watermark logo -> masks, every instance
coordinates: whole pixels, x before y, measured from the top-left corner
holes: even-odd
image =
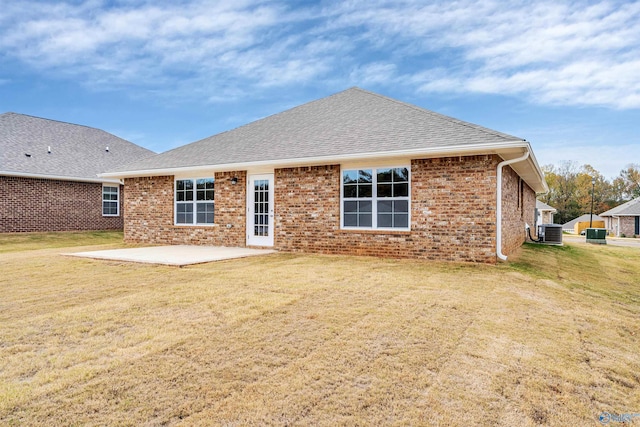
[[[635,417],[640,417],[640,413],[630,413],[616,414],[612,414],[608,412],[602,412],[599,416],[599,420],[601,424],[606,425],[613,422],[616,423],[628,423],[632,422]]]

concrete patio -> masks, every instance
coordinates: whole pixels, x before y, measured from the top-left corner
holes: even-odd
[[[215,261],[263,255],[275,253],[275,250],[257,249],[234,247],[197,246],[183,245],[176,245],[174,246],[161,246],[121,249],[94,251],[87,252],[65,253],[61,255],[87,258],[120,261],[156,264],[176,266],[181,266],[204,263]]]

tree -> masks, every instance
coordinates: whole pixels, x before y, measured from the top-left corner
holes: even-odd
[[[640,164],[628,164],[625,169],[621,170],[620,175],[621,182],[623,187],[624,195],[628,200],[640,197]]]
[[[539,198],[544,202],[556,208],[557,212],[554,216],[554,220],[558,223],[565,223],[581,215],[591,212],[591,203],[593,191],[593,213],[597,214],[620,204],[619,191],[606,180],[602,174],[590,165],[579,166],[576,162],[563,162],[559,166],[547,165],[543,167],[547,184],[550,192]],[[591,180],[595,180],[593,185]]]

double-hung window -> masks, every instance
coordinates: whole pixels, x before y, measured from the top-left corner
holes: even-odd
[[[409,167],[398,167],[397,168],[357,169],[342,171],[342,228],[410,230],[409,221],[410,184]]]
[[[102,190],[102,216],[119,216],[119,186],[111,186],[103,185]]]
[[[178,225],[209,225],[214,224],[214,178],[200,178],[198,179],[182,179],[176,180],[175,191],[175,223]]]

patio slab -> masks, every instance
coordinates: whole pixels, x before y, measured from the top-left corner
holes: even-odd
[[[274,250],[245,248],[237,247],[224,247],[204,246],[176,245],[174,246],[160,246],[122,249],[69,253],[63,255],[96,259],[110,260],[178,266],[189,265],[231,259],[263,255],[277,252]]]

